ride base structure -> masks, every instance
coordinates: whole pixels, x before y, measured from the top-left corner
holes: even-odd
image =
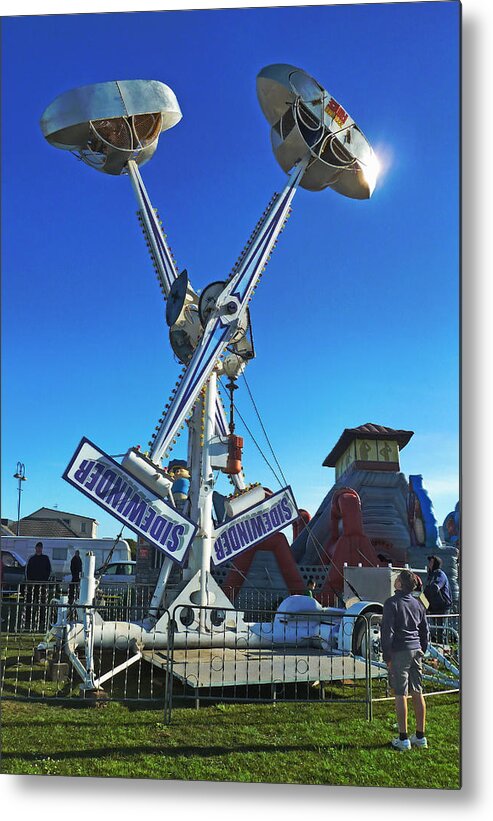
[[[288,216],[298,186],[317,191],[327,187],[354,199],[370,198],[376,183],[377,163],[369,142],[343,107],[307,73],[293,66],[275,64],[262,69],[257,78],[258,99],[271,128],[272,150],[288,177],[283,190],[272,197],[228,277],[211,283],[198,294],[184,270],[180,274],[140,174],[140,167],[154,155],[161,132],[179,123],[182,115],[176,96],[168,86],[156,81],[118,81],[88,86],[61,94],[44,112],[40,126],[49,144],[75,154],[84,163],[104,173],[129,177],[138,205],[138,215],[165,302],[170,346],[184,368],[152,435],[147,452],[131,446],[120,463],[84,436],[64,473],[64,479],[165,555],[146,618],[141,623],[105,621],[96,608],[95,557],[89,553],[83,558],[83,573],[74,613],[65,596],[60,599],[58,617],[38,649],[62,647],[81,679],[83,692],[98,692],[104,682],[142,658],[165,667],[169,645],[173,643],[175,674],[180,677],[180,651],[199,649],[195,679],[213,686],[213,662],[203,655],[205,649],[222,656],[221,685],[230,660],[239,647],[260,655],[260,664],[244,666],[244,680],[320,680],[320,654],[331,658],[331,679],[345,677],[342,663],[338,673],[333,659],[362,653],[361,637],[355,645],[356,627],[366,613],[381,613],[381,604],[356,600],[347,608],[324,608],[306,596],[290,596],[280,606],[272,622],[251,624],[233,606],[211,574],[211,561],[219,567],[300,518],[291,487],[270,495],[259,485],[246,487],[241,464],[243,441],[234,431],[234,395],[237,377],[255,356],[249,305]],[[188,430],[188,465],[190,480],[188,495],[177,493],[172,473],[162,465],[183,428]],[[126,660],[97,678],[94,669],[95,647],[126,650]],[[216,471],[227,475],[235,488],[220,520],[213,504]],[[184,586],[164,610],[163,601],[173,565],[183,567]],[[286,652],[286,647],[298,647],[301,639],[319,661],[300,672],[296,654]],[[218,379],[227,378],[230,403],[229,420],[218,389]],[[376,637],[372,637],[375,675],[381,674]],[[365,663],[361,657],[361,677],[365,676]]]

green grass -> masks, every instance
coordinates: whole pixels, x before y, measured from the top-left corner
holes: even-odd
[[[330,703],[261,705],[257,704],[208,705],[197,710],[182,707],[173,709],[171,725],[164,724],[162,709],[130,708],[115,702],[99,709],[8,701],[2,703],[2,746],[1,773],[195,780],[456,789],[460,787],[459,762],[459,698],[456,693],[428,698],[428,749],[399,754],[388,746],[395,733],[395,718],[392,701],[374,704],[374,721],[366,722],[361,705]]]
[[[309,688],[312,703],[242,704],[209,703],[198,711],[176,699],[170,726],[163,721],[164,674],[147,664],[133,666],[104,685],[112,698],[155,698],[155,702],[127,702],[127,706],[113,700],[100,710],[81,705],[78,676],[58,685],[48,678],[46,665],[34,661],[33,650],[39,640],[28,634],[9,637],[2,649],[4,671],[2,715],[2,773],[223,781],[458,789],[460,785],[459,764],[459,694],[441,695],[427,698],[429,749],[400,754],[389,747],[390,739],[396,734],[393,701],[375,702],[373,722],[366,722],[364,703],[348,703],[346,699],[364,699],[364,683],[336,682],[325,687],[326,698],[334,701],[321,704],[319,690]],[[385,695],[385,682],[373,682],[374,697]],[[52,699],[56,695],[66,700],[36,701],[6,700],[13,697]],[[102,658],[102,670],[110,669],[110,660]]]

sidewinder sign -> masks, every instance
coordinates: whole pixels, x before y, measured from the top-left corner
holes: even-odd
[[[212,553],[212,560],[216,566],[231,560],[235,556],[258,544],[272,534],[282,529],[298,518],[298,511],[291,488],[288,486],[263,500],[215,529],[215,540]]]
[[[154,545],[180,565],[184,562],[187,551],[193,540],[197,530],[197,526],[142,483],[109,456],[87,439],[83,438],[63,475],[64,479],[133,531]]]

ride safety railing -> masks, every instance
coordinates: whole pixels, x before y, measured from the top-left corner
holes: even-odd
[[[56,595],[47,585],[16,593],[2,592],[1,602],[0,665],[0,694],[3,699],[79,702],[83,699],[149,703],[152,707],[163,708],[169,722],[175,707],[212,702],[334,702],[342,700],[361,706],[362,714],[371,720],[374,702],[394,697],[389,687],[387,666],[381,657],[379,614],[352,615],[338,608],[293,613],[256,604],[256,621],[246,620],[245,614],[232,608],[192,605],[172,605],[160,612],[156,622],[142,617],[144,607],[134,598],[126,603],[100,600],[92,607],[82,607]],[[425,696],[460,690],[460,617],[456,614],[448,616],[429,616],[431,642],[423,662]]]
[[[460,614],[455,613],[448,615],[427,615],[430,633],[430,642],[425,655],[422,660],[423,680],[423,695],[427,697],[460,691],[460,663],[461,657],[460,634]],[[380,667],[385,675],[379,680],[374,678],[370,679],[370,704],[394,698],[390,687],[386,667],[382,659],[376,659],[372,665]],[[369,629],[370,637],[378,628],[378,616],[372,615],[369,619]]]
[[[143,628],[128,619],[116,620],[112,619],[112,606],[82,607],[54,598],[48,602],[17,601],[2,597],[1,602],[0,665],[0,695],[2,699],[45,701],[80,702],[82,698],[100,701],[111,700],[125,702],[149,702],[155,706],[162,706],[164,699],[165,676],[162,670],[148,663],[150,654],[144,659],[140,651]]]
[[[372,669],[369,620],[363,616],[347,615],[335,608],[331,611],[283,612],[282,605],[276,610],[266,609],[258,611],[259,621],[246,626],[241,612],[232,609],[178,605],[170,611],[166,665],[167,678],[165,716],[170,722],[173,707],[188,701],[198,706],[204,702],[334,702],[342,700],[360,705],[366,716],[370,715],[369,680],[372,675],[383,676],[379,668]]]

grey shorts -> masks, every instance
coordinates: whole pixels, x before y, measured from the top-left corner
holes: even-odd
[[[391,667],[389,679],[390,686],[394,689],[395,695],[399,695],[403,696],[408,694],[408,687],[411,692],[422,693],[422,664],[423,652],[419,648],[418,650],[405,650],[392,653]]]

